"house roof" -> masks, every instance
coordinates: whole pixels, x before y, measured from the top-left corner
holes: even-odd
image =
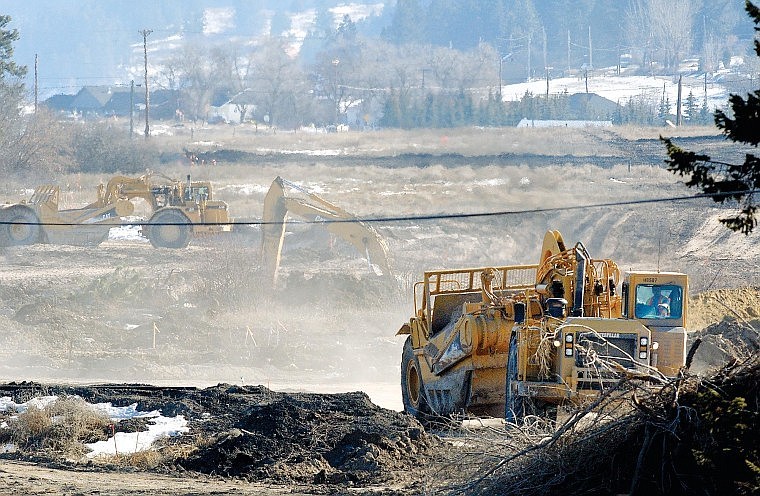
[[[256,92],[251,89],[246,89],[236,94],[231,95],[227,92],[222,93],[218,93],[213,96],[211,105],[214,107],[221,107],[228,104],[249,105],[256,105]]]
[[[581,115],[589,117],[605,118],[612,114],[617,108],[617,103],[594,93],[577,93],[568,96],[568,104],[570,111],[577,115]]]
[[[569,127],[573,128],[592,127],[609,127],[613,125],[612,121],[606,120],[538,120],[523,118],[517,125],[517,127],[539,127],[543,128],[548,127]]]
[[[136,105],[145,103],[145,93],[143,89],[132,91],[130,87],[112,86],[85,86],[75,95],[55,95],[44,102],[48,107],[64,111],[86,111],[106,115],[130,115],[130,101]],[[159,89],[150,92],[151,106],[158,111],[160,107],[167,107],[169,115],[173,115],[177,100],[178,90]]]
[[[59,95],[54,95],[44,100],[43,104],[50,109],[62,111],[67,111],[71,109],[71,103],[75,97],[75,95],[65,94],[57,94]]]
[[[78,110],[101,110],[115,94],[125,93],[129,95],[130,89],[125,87],[107,86],[85,86],[76,94],[70,106]]]

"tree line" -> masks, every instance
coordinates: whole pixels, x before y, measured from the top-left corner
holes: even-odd
[[[671,74],[677,71],[679,61],[688,56],[698,55],[702,70],[715,71],[721,62],[727,62],[731,55],[745,55],[746,41],[752,38],[752,28],[743,12],[741,3],[729,0],[583,0],[398,0],[389,25],[382,33],[385,38],[396,44],[417,43],[452,47],[467,50],[482,42],[494,45],[501,56],[508,56],[510,61],[504,72],[506,78],[517,79],[541,74],[545,66],[566,70],[580,69],[583,65],[596,67],[615,66],[623,54],[629,55],[638,63],[649,66],[650,70]]]
[[[179,106],[186,117],[195,120],[208,118],[212,102],[245,94],[236,104],[240,121],[249,119],[285,128],[314,124],[320,126],[344,123],[354,127],[373,126],[410,128],[421,127],[452,127],[472,125],[514,125],[521,119],[558,119],[609,120],[617,124],[661,124],[673,111],[676,102],[650,100],[643,95],[619,103],[618,108],[603,113],[568,108],[568,94],[524,95],[518,102],[502,102],[504,61],[496,46],[483,42],[465,50],[412,42],[397,44],[386,40],[363,38],[352,20],[346,15],[338,27],[328,32],[321,31],[319,49],[315,50],[308,36],[298,56],[293,56],[294,47],[288,39],[272,38],[256,45],[226,42],[215,45],[190,41],[156,62],[159,68],[153,76],[160,86],[180,92]],[[709,124],[711,120],[705,101],[692,94],[685,101],[686,124]],[[352,121],[348,122],[345,108],[356,106]],[[370,115],[383,116],[370,123],[360,117]]]

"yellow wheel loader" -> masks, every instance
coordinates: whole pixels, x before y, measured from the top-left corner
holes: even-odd
[[[390,276],[387,245],[383,239],[374,228],[338,206],[278,176],[273,182],[265,197],[263,213],[262,228],[261,263],[265,278],[274,285],[277,280],[286,227],[286,216],[290,214],[311,222],[324,222],[324,228],[332,234],[350,243],[360,254],[366,258],[371,269],[376,269],[385,276]],[[286,194],[285,187],[300,193],[300,197]]]
[[[40,243],[82,245],[98,245],[107,238],[110,228],[121,225],[121,218],[131,215],[134,211],[133,199],[142,198],[149,204],[152,214],[141,231],[154,247],[185,248],[193,237],[232,231],[226,202],[214,200],[211,183],[207,181],[191,181],[189,174],[185,182],[150,173],[136,178],[117,176],[110,179],[107,184],[99,187],[96,201],[81,208],[59,210],[60,187],[52,185],[44,185],[37,188],[29,201],[0,206],[0,246],[13,246]]]
[[[558,405],[583,401],[616,384],[622,374],[647,374],[665,378],[676,375],[685,362],[688,280],[686,274],[650,271],[632,271],[623,276],[612,259],[592,259],[581,242],[568,249],[559,231],[547,232],[538,264],[430,271],[414,287],[414,315],[396,334],[408,335],[402,352],[401,385],[405,411],[416,416],[463,414],[502,416],[513,422],[530,413],[546,414]]]

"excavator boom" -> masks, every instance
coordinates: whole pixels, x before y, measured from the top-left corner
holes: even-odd
[[[371,265],[377,265],[384,275],[390,275],[390,270],[386,244],[374,228],[338,206],[278,176],[273,182],[265,198],[263,214],[261,264],[267,278],[275,284],[277,280],[286,225],[286,216],[290,214],[309,222],[323,222],[324,228],[334,235],[350,243]],[[286,186],[302,193],[305,198],[288,196],[285,191]]]

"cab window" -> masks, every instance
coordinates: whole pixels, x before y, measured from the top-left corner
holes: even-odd
[[[682,312],[682,287],[674,285],[640,284],[636,286],[636,294],[635,317],[649,319],[672,319],[681,318]]]

